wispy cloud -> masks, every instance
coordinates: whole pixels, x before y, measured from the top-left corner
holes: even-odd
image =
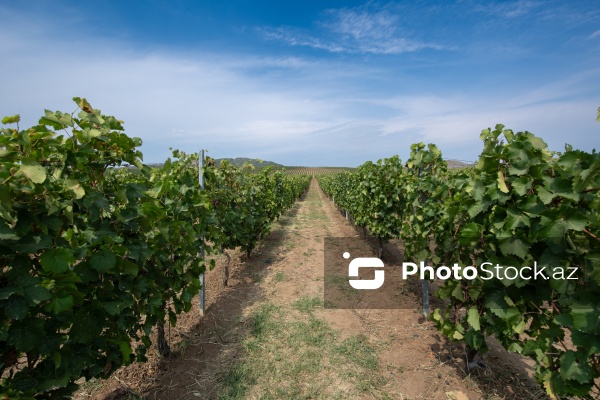
[[[538,1],[524,0],[516,0],[518,1],[513,1],[497,3],[491,3],[484,5],[479,5],[476,7],[476,11],[480,11],[494,16],[511,19],[512,18],[524,17],[541,6],[543,6],[543,3]]]
[[[314,23],[314,29],[309,31],[293,27],[262,27],[257,29],[264,39],[278,41],[293,46],[304,46],[324,50],[335,53],[357,53],[389,55],[413,52],[424,49],[444,50],[450,47],[439,44],[411,38],[402,34],[402,22],[398,13],[388,7],[366,5],[353,8],[331,9],[325,11],[322,18]]]
[[[594,32],[587,38],[592,39],[599,37],[600,37],[600,29]]]
[[[501,12],[504,17],[510,18],[514,18],[524,16],[531,12],[533,10],[542,5],[542,3],[533,1],[518,1],[511,4],[507,4]]]
[[[262,27],[257,29],[264,39],[278,41],[291,46],[305,46],[329,51],[334,53],[349,52],[349,49],[341,43],[337,43],[326,39],[319,38],[301,30],[291,27]]]
[[[489,17],[501,20],[507,23],[518,23],[527,20],[529,26],[533,25],[533,29],[541,24],[551,25],[553,33],[561,32],[565,29],[573,30],[590,23],[597,23],[600,19],[600,9],[591,2],[585,2],[553,0],[538,1],[534,0],[518,0],[514,1],[489,2],[477,5],[472,10],[478,13],[482,13]],[[523,30],[523,26],[519,26],[518,30]]]

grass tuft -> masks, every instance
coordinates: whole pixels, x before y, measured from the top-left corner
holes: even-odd
[[[311,313],[315,310],[323,307],[323,300],[316,296],[312,297],[305,296],[302,297],[292,305],[294,309],[298,310],[305,313]]]

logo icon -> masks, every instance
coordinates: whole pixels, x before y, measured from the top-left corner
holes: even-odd
[[[383,268],[384,264],[381,259],[373,257],[365,257],[361,258],[356,258],[351,261],[348,268],[348,273],[349,277],[354,277],[358,278],[359,274],[359,268]],[[380,289],[384,282],[384,269],[376,269],[374,279],[349,279],[349,283],[354,289],[367,290]],[[346,252],[342,255],[346,259],[350,259],[350,254]]]

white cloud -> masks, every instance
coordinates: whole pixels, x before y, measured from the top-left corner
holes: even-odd
[[[524,16],[537,7],[543,5],[539,2],[529,1],[517,1],[517,2],[507,5],[505,9],[503,10],[502,15],[508,18],[512,18]]]
[[[405,37],[401,33],[401,22],[398,14],[383,7],[372,7],[369,5],[352,8],[330,9],[324,13],[325,18],[316,22],[317,28],[312,32],[291,27],[262,27],[257,30],[264,39],[278,41],[293,46],[304,46],[324,50],[335,53],[356,53],[389,55],[413,52],[424,49],[434,49],[438,50],[449,49],[449,47]]]
[[[278,41],[293,46],[305,46],[324,50],[335,53],[348,52],[350,50],[341,44],[322,39],[312,35],[290,27],[278,27],[274,28],[266,27],[258,28],[258,32],[262,35],[264,39]]]
[[[518,0],[516,1],[494,3],[483,5],[478,5],[475,9],[496,16],[507,18],[515,18],[522,17],[529,14],[539,7],[544,7],[542,2],[526,0]]]

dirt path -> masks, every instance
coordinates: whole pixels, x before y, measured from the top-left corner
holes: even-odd
[[[238,253],[232,254],[230,287],[222,289],[220,282],[220,266],[207,274],[207,314],[200,321],[197,308],[181,317],[177,327],[171,327],[170,338],[175,353],[170,360],[163,360],[153,352],[148,363],[130,366],[119,371],[106,383],[88,382],[76,398],[114,399],[120,398],[176,399],[449,399],[544,399],[535,383],[526,378],[526,367],[517,359],[493,351],[486,360],[493,367],[468,373],[464,370],[463,347],[445,340],[419,310],[419,293],[410,287],[403,288],[407,310],[323,309],[324,237],[358,237],[358,232],[338,211],[313,180],[306,196],[275,225],[269,238],[257,248],[251,259],[242,261]],[[389,264],[398,263],[402,251],[389,244],[384,253]]]

